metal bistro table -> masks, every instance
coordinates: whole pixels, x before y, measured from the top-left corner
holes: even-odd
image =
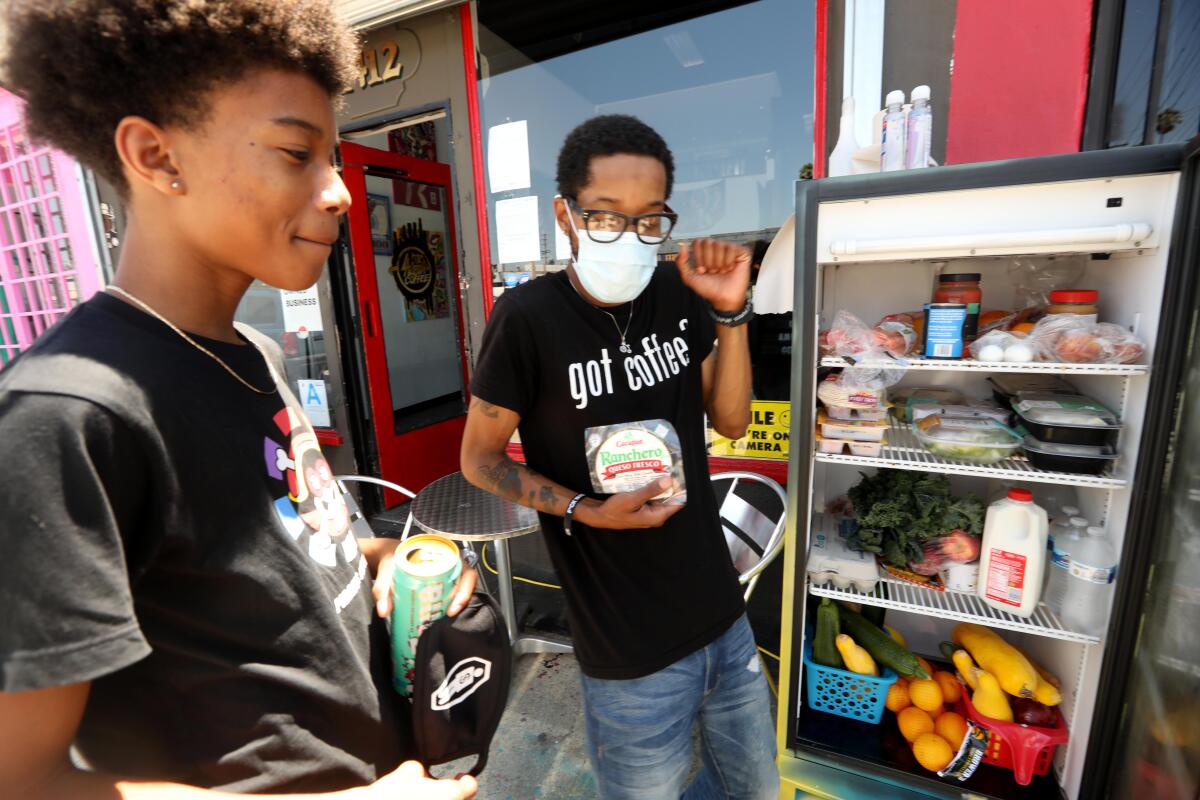
[[[462,542],[495,542],[500,602],[515,657],[533,653],[570,653],[573,649],[569,643],[553,639],[519,635],[513,598],[512,573],[508,539],[534,532],[540,528],[536,512],[480,489],[469,483],[460,471],[431,482],[418,493],[412,505],[413,522],[424,531]]]

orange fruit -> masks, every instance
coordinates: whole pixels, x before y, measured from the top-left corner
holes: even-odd
[[[886,708],[893,712],[898,713],[911,705],[908,691],[907,684],[901,684],[899,680],[889,687],[885,703]]]
[[[1034,328],[1036,323],[1028,322],[1021,322],[1013,325],[1011,329],[1014,332],[1030,333]]]
[[[959,713],[948,711],[939,716],[935,721],[935,732],[949,743],[953,749],[957,750],[961,745],[968,732],[967,722]]]
[[[942,671],[938,671],[933,674],[933,678],[938,684],[942,691],[944,702],[951,704],[957,703],[961,698],[961,687],[956,677],[948,672]]]
[[[931,677],[935,671],[929,662],[924,658],[920,656],[915,656],[921,666],[925,670],[927,675]]]
[[[986,327],[994,323],[999,321],[1012,314],[1012,312],[1003,310],[986,310],[980,313],[978,323],[980,328]]]
[[[915,706],[931,714],[940,710],[944,701],[943,693],[938,683],[932,679],[920,679],[911,681],[908,690],[911,703]]]
[[[907,741],[913,742],[921,735],[933,732],[935,723],[928,713],[918,708],[910,706],[897,713],[897,721],[899,729]]]
[[[919,763],[926,769],[932,772],[936,772],[945,768],[954,759],[954,751],[946,740],[935,733],[924,733],[913,742],[913,753]]]

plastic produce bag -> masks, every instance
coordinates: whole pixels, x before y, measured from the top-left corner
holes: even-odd
[[[911,345],[911,340],[905,336],[905,329],[914,340],[916,331],[897,320],[889,329],[871,328],[855,315],[840,309],[835,315],[831,328],[822,335],[822,352],[839,356],[853,362],[867,362],[867,366],[846,367],[836,381],[847,389],[859,388],[878,391],[899,382],[905,374],[906,365],[894,360],[897,355],[902,356]],[[901,352],[893,354],[893,348]]]
[[[1093,323],[1075,314],[1061,314],[1044,316],[1029,334],[1029,340],[1039,361],[1102,364],[1130,364],[1138,362],[1144,354],[1145,348],[1140,339],[1121,326],[1110,323]]]
[[[1028,362],[1033,361],[1038,352],[1027,340],[1025,334],[998,330],[993,330],[976,339],[969,347],[972,357],[979,361],[992,362]]]
[[[1086,265],[1086,255],[1068,255],[1045,257],[1017,257],[1011,264],[1008,271],[1010,280],[1013,286],[1018,308],[1048,305],[1050,291],[1069,288],[1081,279]]]

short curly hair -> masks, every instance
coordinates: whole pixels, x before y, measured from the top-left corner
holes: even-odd
[[[66,151],[110,181],[125,196],[129,191],[113,140],[119,121],[130,115],[142,116],[161,126],[201,126],[208,112],[203,95],[218,85],[239,80],[255,67],[284,68],[309,76],[337,99],[356,76],[355,36],[336,15],[330,0],[10,0],[8,42],[3,74],[10,88],[27,101],[26,118],[31,136]]]
[[[558,156],[556,177],[558,193],[573,200],[590,179],[590,164],[593,157],[621,154],[643,155],[655,158],[664,165],[666,176],[666,197],[671,195],[674,176],[674,163],[672,154],[663,138],[651,127],[637,118],[629,115],[602,115],[590,119],[580,124],[568,134]]]

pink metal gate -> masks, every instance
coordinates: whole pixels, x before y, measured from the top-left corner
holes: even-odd
[[[29,140],[23,121],[21,100],[0,89],[0,368],[6,365],[69,310],[99,290],[100,277],[93,251],[76,163],[69,156]]]

